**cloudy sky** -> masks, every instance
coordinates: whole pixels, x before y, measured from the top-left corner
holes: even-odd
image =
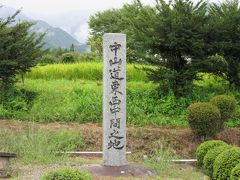
[[[71,11],[81,10],[94,12],[95,11],[102,10],[110,8],[121,7],[124,3],[128,3],[132,1],[133,0],[1,0],[2,4],[3,4],[17,8],[23,7],[26,11],[37,14],[52,15],[57,15],[57,14],[66,12]],[[156,0],[142,0],[142,2],[147,3],[149,4],[154,2]]]
[[[88,25],[88,20],[90,15],[92,15],[98,11],[100,11],[112,8],[117,8],[122,6],[123,4],[132,2],[132,0],[1,0],[0,5],[10,6],[16,9],[23,8],[22,12],[29,17],[36,19],[44,20],[53,26],[62,28],[73,36],[81,42],[85,43],[89,32]],[[155,0],[141,0],[145,4],[154,4]]]

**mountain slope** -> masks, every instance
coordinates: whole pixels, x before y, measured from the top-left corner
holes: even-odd
[[[25,20],[32,21],[36,23],[33,27],[32,30],[40,33],[46,32],[46,35],[44,39],[45,43],[45,48],[59,48],[57,47],[66,48],[70,48],[71,45],[74,44],[78,52],[85,52],[89,51],[89,49],[88,45],[84,44],[80,44],[77,40],[65,31],[60,28],[56,27],[53,27],[47,23],[41,20],[36,20],[38,21],[29,18],[21,12],[17,15],[16,20]],[[17,11],[16,10],[10,7],[5,6],[1,8],[0,9],[0,18],[4,18],[9,16],[15,13]]]

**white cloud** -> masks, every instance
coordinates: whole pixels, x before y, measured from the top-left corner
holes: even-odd
[[[79,42],[86,42],[87,38],[89,34],[89,28],[87,23],[85,23],[81,25],[74,34],[74,35],[77,39]]]

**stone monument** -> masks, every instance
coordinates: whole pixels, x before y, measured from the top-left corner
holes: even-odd
[[[103,66],[103,166],[121,166],[126,165],[126,35],[119,33],[108,33],[103,36],[103,55],[104,59]]]

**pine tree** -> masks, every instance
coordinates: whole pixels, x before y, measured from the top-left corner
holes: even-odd
[[[43,54],[44,50],[42,49],[43,45],[42,40],[45,34],[37,34],[31,31],[31,28],[35,23],[24,21],[15,22],[15,18],[21,11],[17,11],[16,13],[9,17],[0,19],[0,85],[1,89],[7,88],[12,85],[17,79],[17,75],[22,75],[27,72],[33,67],[37,64]]]

